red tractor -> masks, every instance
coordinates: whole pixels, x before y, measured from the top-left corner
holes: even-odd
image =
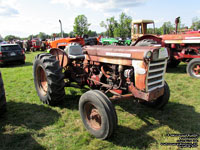
[[[160,36],[162,39],[162,41],[165,45],[166,48],[167,46],[170,50],[170,55],[169,66],[172,67],[176,67],[181,61],[189,63],[187,65],[186,72],[192,77],[200,79],[200,31],[190,31],[186,30],[178,33],[177,30],[177,28],[179,21],[177,21],[178,17],[176,20],[176,30],[174,34],[168,34]]]
[[[169,49],[169,52],[170,56],[168,62],[168,66],[171,67],[176,67],[181,61],[186,62],[188,63],[187,68],[186,70],[189,75],[195,78],[199,78],[200,80],[200,31],[196,31],[186,30],[179,32],[178,33],[178,29],[179,17],[175,20],[176,25],[176,29],[173,34],[168,34],[159,36],[147,34],[147,33],[143,31],[147,31],[147,22],[146,24],[138,23],[138,24],[143,27],[141,28],[141,33],[144,35],[139,37],[136,41],[134,40],[132,41],[134,42],[133,46],[152,46],[161,45]],[[134,36],[133,32],[132,30],[132,39],[135,39],[133,38]],[[142,30],[143,28],[146,30]]]
[[[35,58],[33,66],[33,71],[35,87],[38,95],[43,103],[51,105],[55,105],[66,99],[65,96],[65,91],[64,87],[69,86],[73,86],[82,88],[86,85],[92,89],[82,95],[79,101],[79,109],[81,118],[86,129],[97,138],[105,139],[112,135],[117,125],[117,115],[114,107],[111,102],[112,100],[129,99],[133,99],[137,100],[141,103],[156,108],[163,108],[168,102],[170,95],[170,91],[168,85],[164,80],[164,76],[167,64],[168,56],[167,48],[157,47],[143,47],[111,46],[95,45],[82,47],[78,44],[74,43],[69,44],[64,47],[59,48],[56,46],[63,44],[58,42],[57,45],[51,49],[49,53],[38,54]],[[105,94],[110,93],[110,98]]]
[[[41,41],[37,38],[33,39],[31,41],[31,51],[33,51],[40,50],[41,46]]]

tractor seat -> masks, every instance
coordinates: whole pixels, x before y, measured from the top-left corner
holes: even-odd
[[[84,59],[85,57],[85,55],[83,54],[81,46],[77,45],[70,45],[65,49],[68,55],[69,59]]]

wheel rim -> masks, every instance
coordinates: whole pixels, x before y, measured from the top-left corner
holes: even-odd
[[[38,66],[37,69],[37,80],[39,88],[39,92],[43,94],[44,95],[46,95],[47,94],[48,86],[46,75],[44,70],[42,66]]]
[[[198,76],[196,77],[200,77],[200,64],[194,64],[192,68],[192,71],[193,75]]]
[[[98,130],[102,127],[101,126],[102,121],[101,116],[98,110],[94,105],[90,103],[86,103],[84,108],[85,114],[86,119],[90,127],[94,129],[94,130]]]

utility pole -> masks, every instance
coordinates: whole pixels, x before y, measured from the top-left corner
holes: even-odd
[[[61,20],[59,19],[61,31],[61,36],[63,39],[63,35],[62,24]]]

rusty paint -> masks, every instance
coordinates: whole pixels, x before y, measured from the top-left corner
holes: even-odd
[[[109,88],[111,88],[113,87],[107,84],[105,84],[99,81],[95,80],[91,78],[88,78],[88,80],[90,80],[98,84],[101,84],[103,87],[111,89]]]
[[[120,59],[116,58],[108,57],[94,56],[86,55],[86,60],[94,61],[95,62],[108,63],[112,64],[121,65],[132,66],[132,61],[130,60],[124,59]]]
[[[102,122],[101,115],[98,110],[92,103],[89,102],[85,104],[84,109],[86,116],[85,116],[88,123],[90,127],[94,129],[95,130],[99,130],[101,127]]]
[[[47,92],[48,87],[47,83],[47,79],[44,71],[41,67],[40,74],[40,80],[41,86],[45,93],[46,92]]]
[[[140,89],[140,90],[144,91],[146,87],[146,80],[147,76],[148,68],[147,64],[143,61],[137,60],[138,61],[133,60],[132,64],[133,64],[135,75],[134,73],[135,77],[135,84],[136,88]],[[138,67],[140,69],[144,69],[145,71],[145,73],[143,74],[139,74],[137,71]]]
[[[101,68],[101,72],[103,73],[106,78],[111,78],[111,76],[106,73],[103,68],[103,65]]]
[[[138,59],[140,60],[143,59],[144,55],[147,51],[152,51],[152,52],[157,48],[153,47],[144,47],[126,46],[109,46],[96,45],[92,46],[84,46],[83,49],[85,51],[87,51],[87,55],[90,56],[107,57],[114,58],[114,60],[117,56],[117,59],[123,59],[127,60]],[[109,53],[111,53],[111,54],[113,53],[113,56],[107,54]],[[130,56],[130,57],[127,56],[131,55]],[[114,56],[115,55],[116,53],[116,56]],[[121,53],[121,57],[120,55]]]
[[[122,90],[116,89],[111,89],[113,90],[109,90],[109,92],[115,95],[116,97],[116,95],[121,97],[122,95]]]
[[[184,59],[188,58],[186,59],[200,58],[200,56],[198,55],[182,54],[184,53],[181,52],[174,52],[173,54],[174,58],[178,60]]]
[[[193,71],[195,75],[200,75],[200,64],[196,64],[196,66],[195,64],[192,70]]]
[[[181,33],[183,34],[168,34],[160,36],[162,39],[163,40],[187,40],[188,38],[197,37],[195,38],[200,38],[200,33],[191,34],[187,34]]]
[[[136,98],[148,101],[150,101],[158,98],[164,94],[164,87],[159,88],[152,91],[148,93],[146,93],[136,89],[136,86],[135,88],[132,82],[128,88],[129,90],[134,96]]]
[[[41,94],[45,96],[47,94],[48,86],[46,75],[44,70],[42,66],[37,66],[36,71],[36,76],[39,87],[39,91]]]
[[[175,44],[171,44],[171,48],[174,48],[175,50],[176,46]]]
[[[118,100],[116,101],[129,99],[131,98],[134,98],[133,94],[127,94],[123,95],[115,95],[109,98],[109,99],[113,101]]]

